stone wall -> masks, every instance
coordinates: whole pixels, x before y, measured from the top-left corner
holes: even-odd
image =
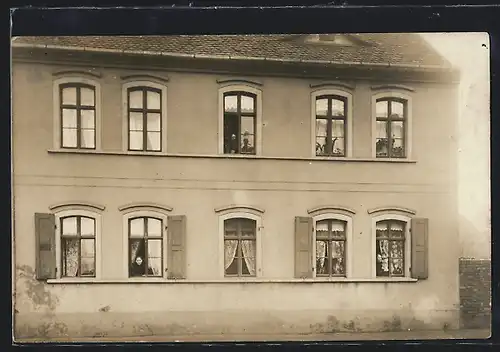
[[[460,324],[462,328],[470,329],[473,328],[490,328],[491,324],[491,260],[487,259],[482,259],[460,258],[459,263],[460,293]]]

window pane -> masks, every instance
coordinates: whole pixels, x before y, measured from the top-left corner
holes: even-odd
[[[95,274],[95,261],[94,257],[82,257],[81,260],[81,275],[84,276],[94,276]]]
[[[316,115],[319,116],[326,116],[328,111],[328,100],[326,99],[317,99],[316,102]]]
[[[224,119],[224,153],[233,154],[238,152],[238,139],[239,131],[238,133],[239,127],[239,116],[232,114],[225,114]]]
[[[62,271],[62,275],[68,277],[73,277],[77,276],[78,266],[78,249],[79,239],[62,239],[61,243],[62,249],[62,267],[63,265]]]
[[[323,221],[318,221],[316,224],[316,236],[319,237],[328,237],[328,220],[321,220]]]
[[[148,260],[148,275],[151,276],[161,276],[162,260],[161,258],[151,258],[149,259]]]
[[[94,219],[83,217],[82,217],[80,221],[81,231],[81,235],[84,236],[90,236],[94,237],[95,235],[95,223]]]
[[[342,120],[332,120],[332,137],[344,137],[344,121]]]
[[[142,150],[143,148],[143,132],[141,131],[139,132],[135,131],[131,131],[130,133],[129,131],[130,145],[130,149],[133,150]]]
[[[391,275],[396,276],[402,276],[404,271],[403,263],[403,259],[391,259]]]
[[[376,117],[379,118],[387,118],[388,116],[388,101],[378,101],[376,104]]]
[[[344,155],[345,149],[344,140],[345,139],[340,137],[336,137],[332,139],[332,154],[341,156]]]
[[[142,131],[143,129],[143,113],[131,112],[129,114],[129,129],[132,131]]]
[[[343,116],[345,115],[344,106],[344,101],[333,99],[332,102],[332,116]]]
[[[246,153],[251,154],[255,153],[254,142],[254,136],[249,134],[245,134],[241,136],[241,153]]]
[[[316,136],[319,137],[326,137],[327,135],[327,120],[325,119],[316,119]]]
[[[404,241],[400,240],[396,240],[394,241],[390,241],[390,257],[393,258],[403,258],[404,256]]]
[[[241,129],[242,133],[254,134],[254,117],[245,116],[241,116]]]
[[[148,258],[161,258],[162,256],[162,240],[158,239],[154,239],[156,240],[148,240]]]
[[[143,92],[139,90],[135,91],[130,91],[129,94],[129,107],[132,108],[137,108],[141,109],[143,106]]]
[[[88,129],[94,129],[95,127],[95,121],[94,110],[87,110],[83,109],[80,111],[81,115],[81,128]]]
[[[377,256],[376,269],[377,276],[388,276],[389,274],[388,251],[388,240],[377,240],[376,243],[376,252]]]
[[[345,273],[344,257],[345,255],[345,242],[343,241],[332,241],[331,245],[332,257],[332,275],[344,275]]]
[[[158,219],[150,218],[147,219],[148,223],[148,237],[161,237],[162,235],[162,221]]]
[[[63,128],[62,133],[62,146],[65,147],[77,147],[77,129],[67,128]]]
[[[323,155],[326,153],[326,137],[317,137],[316,140],[316,156]]]
[[[254,99],[253,97],[245,96],[241,96],[241,112],[246,113],[253,113],[254,111]]]
[[[392,238],[404,238],[404,224],[400,222],[392,222],[390,227],[391,237]]]
[[[242,271],[243,274],[255,275],[256,269],[256,263],[255,259],[256,255],[256,244],[255,240],[242,240],[241,243],[242,254],[245,265],[241,267],[247,269]]]
[[[76,128],[77,126],[77,110],[75,109],[63,109],[62,112],[62,125],[63,127],[72,128]]]
[[[393,146],[391,154],[394,157],[404,157],[404,140],[402,139],[393,139]]]
[[[391,104],[391,117],[398,118],[403,118],[404,116],[404,107],[403,103],[395,101],[392,101]]]
[[[130,241],[130,266],[129,268],[130,272],[130,276],[141,276],[145,275],[146,271],[145,254],[144,240],[140,239],[134,239]]]
[[[63,219],[62,220],[62,235],[65,236],[77,236],[77,218],[75,217],[68,217]]]
[[[95,105],[94,96],[94,90],[92,89],[82,87],[81,90],[81,100],[80,105],[87,106],[93,106]]]
[[[388,227],[388,223],[385,221],[378,221],[376,225],[376,234],[377,238],[382,237],[386,238],[389,234]]]
[[[388,156],[388,139],[386,138],[377,138],[376,143],[376,156]]]
[[[385,121],[376,121],[377,138],[386,138],[388,137],[387,126],[387,122]]]
[[[316,241],[316,272],[318,275],[327,274],[329,273],[328,267],[329,263],[328,258],[328,242],[326,241]]]
[[[333,221],[331,227],[332,225],[332,236],[339,238],[338,237],[344,238],[345,236],[345,223],[340,221]]]
[[[136,218],[138,219],[134,219],[130,220],[130,236],[133,237],[143,237],[144,235],[144,219],[142,218]]]
[[[76,91],[76,87],[67,87],[62,89],[62,103],[66,105],[76,105],[77,99],[76,100],[77,95]]]
[[[237,96],[233,95],[229,95],[231,96],[225,96],[224,101],[224,106],[225,112],[237,112]]]
[[[160,93],[152,91],[147,91],[147,108],[150,109],[161,109],[161,106]]]
[[[157,132],[161,131],[161,114],[155,113],[148,113],[147,118],[147,130],[150,131],[157,131]]]
[[[82,129],[81,132],[81,147],[84,148],[95,148],[95,130],[93,129]]]
[[[147,132],[147,150],[156,151],[157,151],[161,150],[161,146],[160,148],[161,143],[160,141],[161,133],[159,132]]]
[[[391,129],[392,137],[395,138],[403,138],[404,134],[404,126],[402,121],[392,121],[391,124]]]
[[[238,273],[237,268],[235,257],[237,252],[238,242],[238,240],[225,240],[224,243],[224,257],[225,273],[231,275],[236,274]]]
[[[224,225],[226,233],[227,232],[236,232],[238,227],[239,219],[235,218],[233,219],[228,219],[224,221]]]
[[[81,239],[81,254],[82,258],[91,258],[93,259],[95,255],[95,243],[94,239]]]
[[[344,256],[344,246],[345,242],[343,241],[332,241],[331,246],[332,244],[331,250],[333,259],[334,258],[343,258]]]

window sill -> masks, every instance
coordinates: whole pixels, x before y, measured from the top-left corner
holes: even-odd
[[[272,160],[289,160],[318,161],[341,162],[368,162],[391,163],[415,163],[418,161],[412,159],[370,158],[338,157],[288,157],[272,156],[250,155],[218,154],[184,154],[161,152],[145,152],[123,151],[108,151],[86,150],[49,149],[48,153],[77,154],[112,155],[144,156],[161,157],[188,158],[203,158],[226,159],[241,159]]]
[[[233,278],[210,280],[197,280],[175,279],[156,278],[118,279],[106,279],[84,278],[69,278],[67,279],[51,279],[47,280],[47,284],[239,284],[262,283],[288,283],[292,284],[303,283],[396,283],[398,282],[403,283],[418,282],[418,279],[408,278],[318,278],[296,279],[274,279],[252,278],[243,278],[241,279]]]

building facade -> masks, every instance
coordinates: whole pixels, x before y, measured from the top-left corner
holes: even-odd
[[[59,37],[17,38],[13,40],[12,101],[14,232],[14,320],[16,337],[169,335],[193,333],[302,333],[456,328],[459,324],[459,310],[457,183],[457,73],[416,34],[365,34],[361,35],[120,37]]]

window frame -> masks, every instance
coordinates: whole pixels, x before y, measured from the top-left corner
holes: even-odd
[[[241,242],[245,240],[255,241],[255,250],[257,247],[257,222],[247,217],[243,218],[239,218],[233,218],[224,220],[224,242],[227,240],[235,240],[239,243],[237,249],[238,253],[234,253],[239,257],[234,257],[237,261],[238,273],[235,275],[227,274],[226,271],[228,269],[224,269],[224,276],[229,278],[231,277],[235,277],[239,278],[244,277],[256,277],[257,270],[254,275],[249,274],[245,276],[242,271],[243,267],[243,262],[244,260],[242,255]],[[226,222],[232,220],[237,220],[235,221],[244,220],[252,221],[255,225],[253,236],[249,237],[245,237],[241,235],[242,229],[240,224],[237,225],[237,236],[227,236],[226,231]],[[257,256],[255,252],[255,260],[257,260]]]
[[[167,123],[168,119],[167,102],[167,86],[161,83],[148,80],[130,80],[122,84],[122,150],[127,153],[136,154],[167,154]],[[141,149],[142,150],[129,150],[130,142],[129,131],[130,127],[129,108],[129,91],[133,91],[135,90],[142,90],[143,92],[149,90],[159,92],[161,101],[160,108],[161,119],[160,117],[160,150],[158,151]],[[147,134],[147,125],[143,125],[143,135]],[[143,148],[147,140],[143,138]],[[144,115],[144,107],[142,108]]]
[[[167,280],[167,274],[168,264],[167,259],[168,253],[167,242],[168,214],[150,209],[140,209],[130,208],[130,210],[122,214],[122,235],[123,241],[122,254],[123,258],[122,265],[123,268],[122,273],[123,278],[127,280]],[[155,218],[162,221],[162,272],[160,276],[130,276],[129,266],[130,247],[129,224],[131,219],[138,218]]]
[[[231,211],[219,215],[219,243],[220,241],[219,250],[219,277],[224,280],[250,280],[263,277],[262,256],[263,252],[262,247],[262,240],[263,232],[262,217],[257,213],[239,210]],[[240,218],[255,220],[256,224],[256,232],[255,236],[256,246],[256,267],[254,276],[225,276],[225,264],[224,259],[225,251],[224,247],[225,233],[225,220],[235,219]]]
[[[321,280],[340,280],[350,278],[352,277],[352,261],[353,257],[352,232],[352,217],[344,214],[337,213],[331,212],[319,214],[312,217],[313,221],[313,226],[314,228],[312,241],[313,269],[313,276],[311,277]],[[316,260],[316,238],[317,222],[321,221],[324,220],[334,220],[341,221],[345,222],[346,227],[345,230],[345,235],[346,233],[344,252],[345,250],[345,276],[329,276],[317,275]]]
[[[53,148],[56,150],[70,150],[97,151],[101,151],[101,89],[101,85],[98,80],[80,76],[66,76],[53,80]],[[63,105],[62,98],[62,91],[64,87],[73,87],[71,86],[92,88],[94,91],[94,148],[81,148],[79,142],[81,138],[79,131],[77,133],[77,147],[62,147],[62,140],[63,131],[62,116]],[[79,125],[79,119],[77,113],[77,130]]]
[[[371,142],[372,158],[380,160],[408,160],[412,158],[412,104],[412,96],[402,92],[391,90],[385,90],[372,95],[371,114],[372,125]],[[406,115],[404,121],[404,157],[394,157],[390,156],[384,157],[377,157],[376,151],[377,131],[376,103],[381,100],[395,100],[403,103]]]
[[[101,236],[102,228],[101,214],[97,212],[86,209],[76,208],[66,209],[55,212],[54,211],[56,227],[55,235],[56,253],[56,279],[65,280],[77,280],[100,279],[102,276],[102,240]],[[95,223],[95,237],[94,241],[95,265],[95,276],[82,276],[68,277],[62,276],[62,232],[61,234],[62,226],[62,219],[76,216],[85,217],[94,219]]]
[[[410,268],[411,266],[411,217],[403,215],[391,213],[386,213],[388,214],[384,214],[372,217],[372,230],[371,237],[372,235],[371,252],[372,252],[371,259],[371,272],[372,278],[379,279],[390,280],[392,279],[397,280],[403,278],[411,278]],[[377,254],[376,253],[376,226],[379,221],[388,221],[397,221],[405,223],[404,240],[404,273],[402,276],[377,276],[376,269]]]
[[[241,84],[231,84],[219,88],[218,93],[218,108],[219,112],[218,135],[218,155],[230,156],[249,157],[262,155],[262,91],[259,89],[249,85]],[[225,115],[224,102],[224,97],[229,93],[236,93],[248,96],[254,96],[254,144],[255,152],[251,154],[250,153],[226,154],[224,152],[224,119]]]
[[[351,158],[353,154],[353,93],[347,90],[338,88],[327,88],[325,89],[319,89],[311,92],[311,113],[310,111],[311,119],[311,156],[314,158]],[[336,97],[344,101],[344,108],[346,112],[344,119],[344,156],[328,155],[316,155],[316,101],[321,97],[325,97],[332,98]]]

